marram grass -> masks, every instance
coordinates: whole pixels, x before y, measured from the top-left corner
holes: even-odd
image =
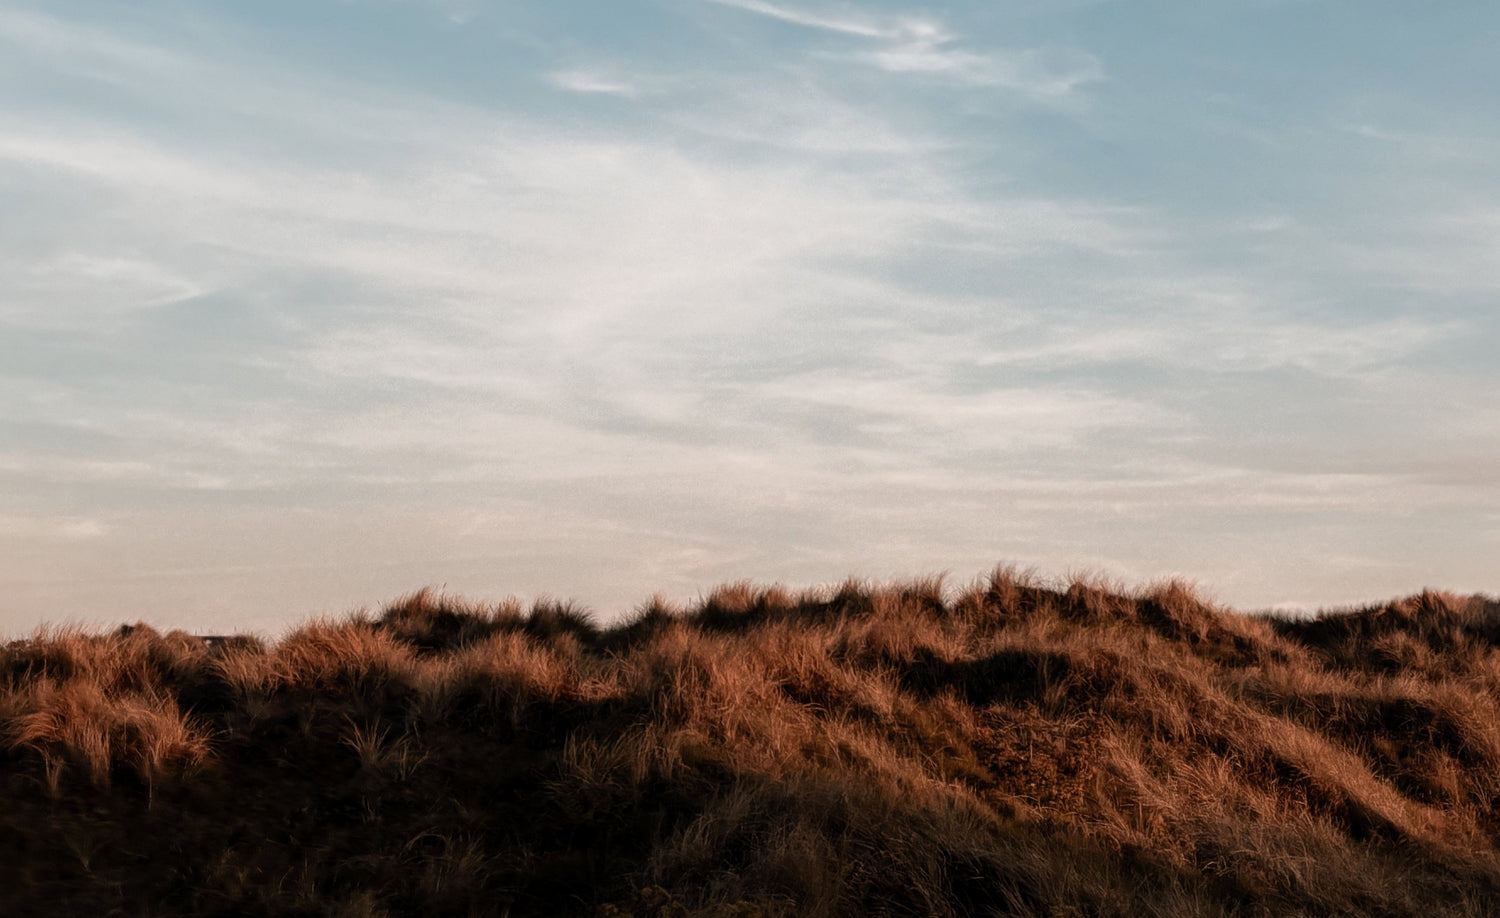
[[[249,637],[207,639],[138,625],[107,634],[45,629],[0,651],[0,915],[597,916],[1063,916],[1500,915],[1500,603],[1439,593],[1297,621],[1217,609],[1177,582],[1131,591],[1087,581],[1048,584],[1003,568],[967,589],[946,589],[939,579],[804,591],[734,583],[682,611],[655,603],[608,630],[566,604],[480,606],[422,592],[378,614],[310,624],[271,644]]]

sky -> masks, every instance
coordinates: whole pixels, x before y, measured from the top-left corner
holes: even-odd
[[[1500,105],[1500,5],[1349,0],[991,0],[923,5],[811,0],[268,0],[0,3],[0,633],[22,635],[46,621],[274,633],[308,617],[371,609],[426,585],[475,600],[569,598],[612,622],[657,595],[683,603],[740,578],[792,586],[944,573],[959,587],[1005,562],[1057,579],[1083,573],[1134,586],[1178,575],[1235,609],[1308,608],[1378,600],[1431,587],[1467,592],[1500,590]]]

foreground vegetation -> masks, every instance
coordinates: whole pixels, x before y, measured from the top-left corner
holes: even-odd
[[[421,592],[376,615],[308,625],[273,644],[247,637],[205,639],[139,625],[106,635],[46,629],[0,654],[0,915],[611,915],[660,916],[883,915],[1500,915],[1500,603],[1430,592],[1386,605],[1293,622],[1218,610],[1178,582],[1131,593],[1084,581],[1049,585],[1005,569],[966,590],[945,590],[938,580],[805,591],[731,584],[686,611],[654,604],[607,631],[566,605],[480,607]]]

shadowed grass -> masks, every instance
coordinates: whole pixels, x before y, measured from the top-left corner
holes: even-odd
[[[601,628],[575,606],[547,601],[477,606],[423,590],[379,613],[310,623],[272,644],[245,637],[204,639],[136,624],[107,635],[46,628],[0,653],[0,759],[7,803],[0,821],[0,914],[375,915],[1385,915],[1470,916],[1500,914],[1500,604],[1438,592],[1302,621],[1243,615],[1216,607],[1177,580],[1136,590],[1082,577],[1054,584],[1005,568],[965,588],[933,578],[884,586],[854,582],[798,592],[743,582],[722,586],[688,610],[654,600],[617,627]]]

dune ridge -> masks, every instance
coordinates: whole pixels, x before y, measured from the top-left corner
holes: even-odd
[[[655,600],[607,629],[567,602],[477,604],[423,590],[374,613],[312,622],[275,641],[158,632],[144,623],[108,633],[46,627],[0,652],[0,767],[8,804],[0,818],[0,913],[132,915],[554,915],[647,916],[1040,915],[1055,916],[1500,915],[1500,602],[1437,592],[1296,620],[1218,608],[1179,580],[1132,589],[1086,578],[1052,582],[1006,567],[961,588],[933,578],[792,590],[746,582],[724,585],[686,609]]]

